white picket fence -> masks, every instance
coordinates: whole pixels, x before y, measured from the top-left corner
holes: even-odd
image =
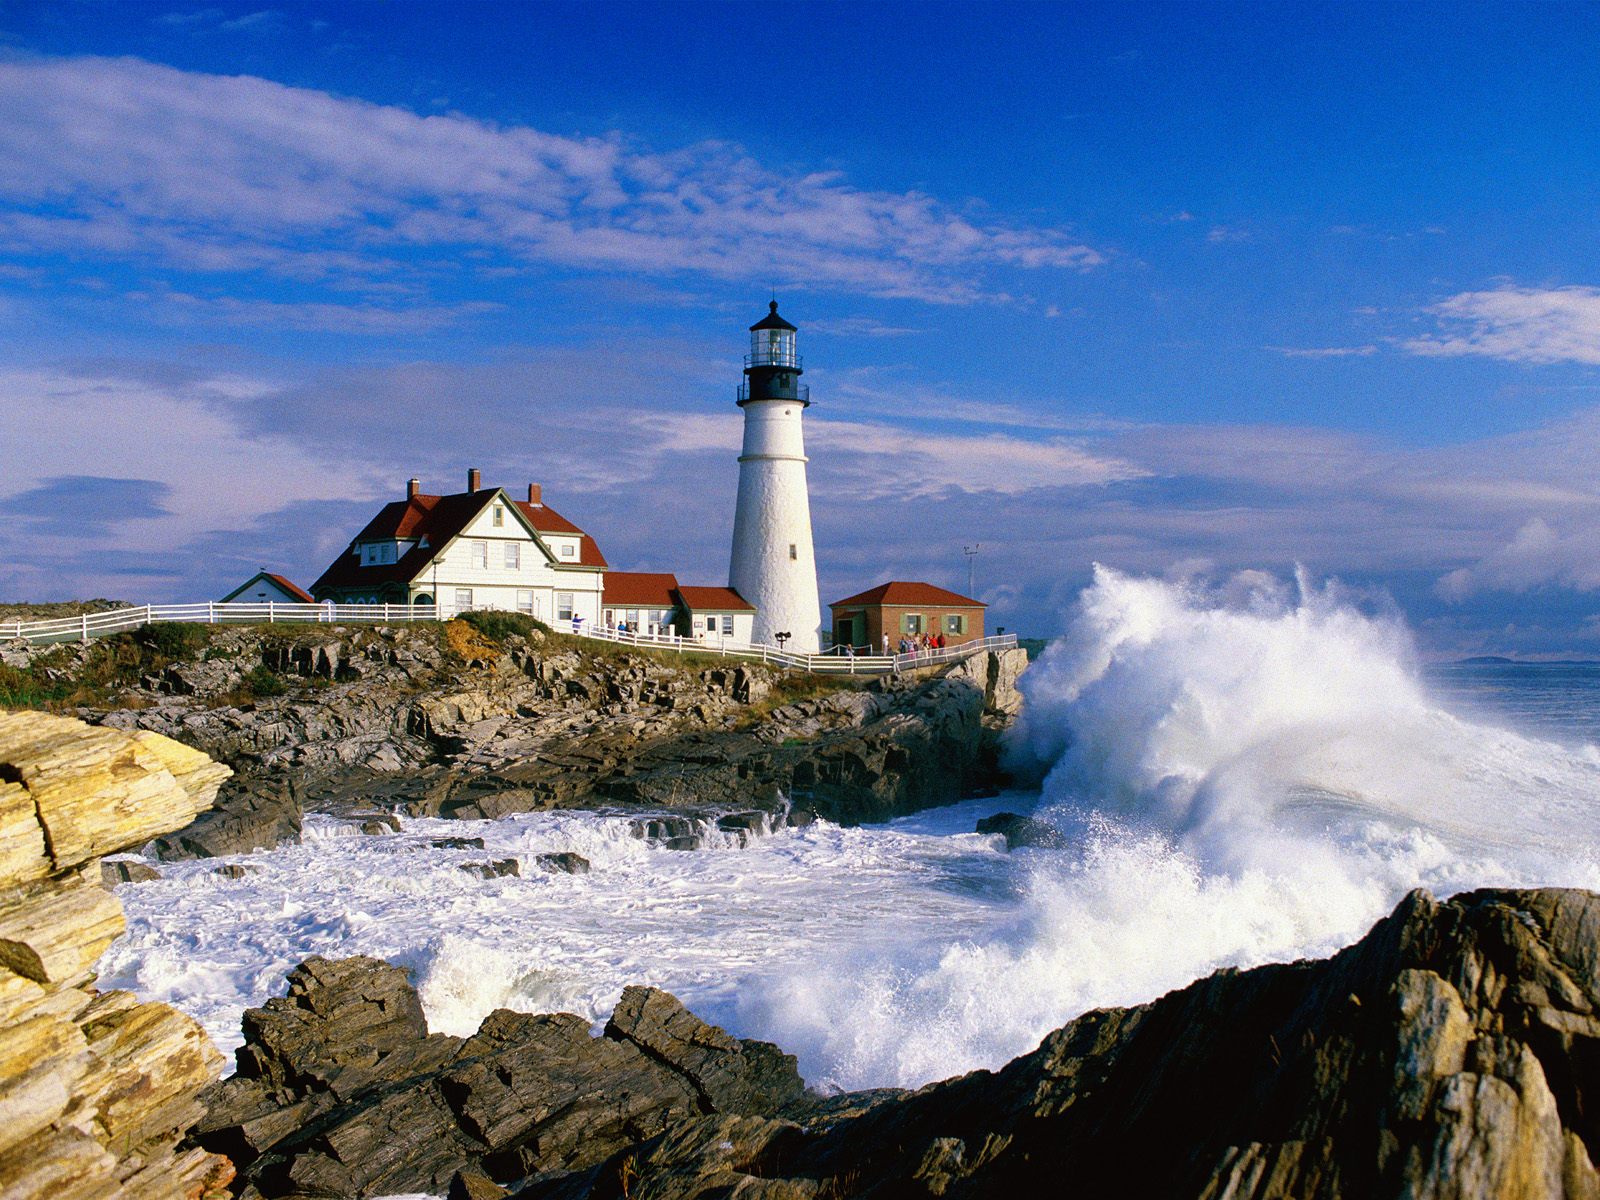
[[[36,644],[80,641],[134,629],[155,622],[181,622],[215,624],[389,624],[449,620],[460,612],[446,606],[390,604],[210,603],[136,606],[49,620],[0,622],[0,641],[22,639]],[[956,646],[901,655],[854,655],[838,652],[810,655],[780,650],[776,647],[625,631],[582,623],[570,631],[583,638],[660,650],[696,653],[763,663],[821,674],[875,675],[893,673],[952,662],[992,650],[1016,647],[1016,634],[994,636]]]

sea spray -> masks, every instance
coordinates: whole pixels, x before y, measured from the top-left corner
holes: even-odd
[[[1408,632],[1396,618],[1364,612],[1336,589],[1251,580],[1219,591],[1098,570],[1067,631],[1021,680],[1028,701],[1012,754],[1045,776],[1038,815],[1068,833],[1071,850],[1019,852],[1025,893],[1015,918],[983,931],[957,931],[937,957],[909,952],[892,961],[853,957],[815,966],[745,1004],[743,1020],[798,1052],[813,1081],[843,1089],[888,1083],[912,1086],[971,1068],[1001,1064],[1071,1017],[1093,1007],[1144,1001],[1215,969],[1331,952],[1355,939],[1408,889],[1422,885],[1442,894],[1493,884],[1600,886],[1600,757],[1592,746],[1568,747],[1460,719],[1436,705],[1420,678]]]

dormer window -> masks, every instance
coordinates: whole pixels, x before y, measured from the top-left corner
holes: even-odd
[[[576,556],[576,547],[570,543],[563,543],[560,547],[560,555],[564,558],[571,558]]]

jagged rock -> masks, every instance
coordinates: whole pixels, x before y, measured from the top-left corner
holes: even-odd
[[[775,1112],[805,1094],[797,1069],[797,1060],[770,1043],[736,1039],[696,1018],[675,997],[656,989],[633,986],[626,988],[604,1030],[607,1037],[630,1042],[692,1083],[703,1111],[742,1114],[757,1114]]]
[[[445,1200],[502,1200],[510,1194],[497,1184],[488,1176],[476,1170],[467,1169],[456,1172],[452,1179]]]
[[[103,886],[110,888],[122,883],[133,882],[146,882],[162,878],[159,871],[149,865],[134,861],[118,860],[116,861],[102,861],[101,866]]]
[[[588,874],[591,869],[591,864],[585,857],[574,852],[553,852],[536,855],[535,861],[540,867],[552,872],[572,874]]]
[[[978,820],[975,831],[979,834],[999,834],[1004,837],[1008,851],[1024,846],[1054,849],[1066,848],[1067,840],[1057,828],[1035,818],[1008,812],[1003,812]]]
[[[128,993],[92,989],[94,963],[124,927],[121,905],[100,881],[136,877],[137,863],[95,864],[95,855],[117,852],[188,821],[211,800],[228,769],[158,735],[91,728],[79,721],[36,713],[0,713],[0,1194],[11,1200],[159,1200],[216,1195],[233,1178],[231,1163],[201,1150],[176,1151],[181,1134],[202,1112],[196,1096],[220,1072],[221,1058],[196,1022],[163,1004],[144,1004]]]
[[[803,1095],[793,1060],[765,1043],[740,1041],[700,1021],[665,993],[630,988],[602,1038],[591,1037],[589,1022],[573,1014],[533,1015],[497,1010],[469,1040],[427,1033],[421,1009],[403,971],[369,958],[333,962],[312,958],[291,972],[289,994],[245,1015],[238,1074],[211,1090],[208,1114],[194,1132],[199,1145],[230,1155],[259,1195],[367,1196],[409,1191],[440,1192],[471,1171],[507,1184],[544,1171],[584,1167],[641,1137],[653,1136],[677,1119],[720,1111],[720,1106],[761,1113]]]
[[[224,790],[212,811],[205,812],[174,834],[154,840],[147,849],[162,861],[234,856],[272,848],[287,842],[299,842],[303,810],[290,780],[280,779],[253,779]]]
[[[489,879],[512,876],[520,876],[520,863],[515,857],[484,862],[460,864],[459,869],[483,879]]]
[[[1553,890],[1476,892],[1442,903],[1414,892],[1357,944],[1328,960],[1220,972],[1144,1006],[1091,1012],[1046,1037],[1040,1048],[995,1072],[980,1071],[908,1094],[870,1098],[854,1112],[787,1111],[796,1121],[722,1115],[682,1121],[584,1171],[543,1177],[516,1194],[540,1200],[614,1197],[623,1178],[633,1194],[680,1200],[739,1195],[819,1197],[845,1195],[983,1197],[1080,1194],[1232,1200],[1567,1200],[1600,1194],[1592,1105],[1600,1090],[1600,895]]]

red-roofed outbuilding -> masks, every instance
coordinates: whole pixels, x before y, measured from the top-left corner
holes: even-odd
[[[924,636],[942,636],[947,647],[984,638],[985,603],[924,582],[891,581],[831,604],[835,645],[850,645],[870,653],[897,652],[902,637],[914,640]]]

